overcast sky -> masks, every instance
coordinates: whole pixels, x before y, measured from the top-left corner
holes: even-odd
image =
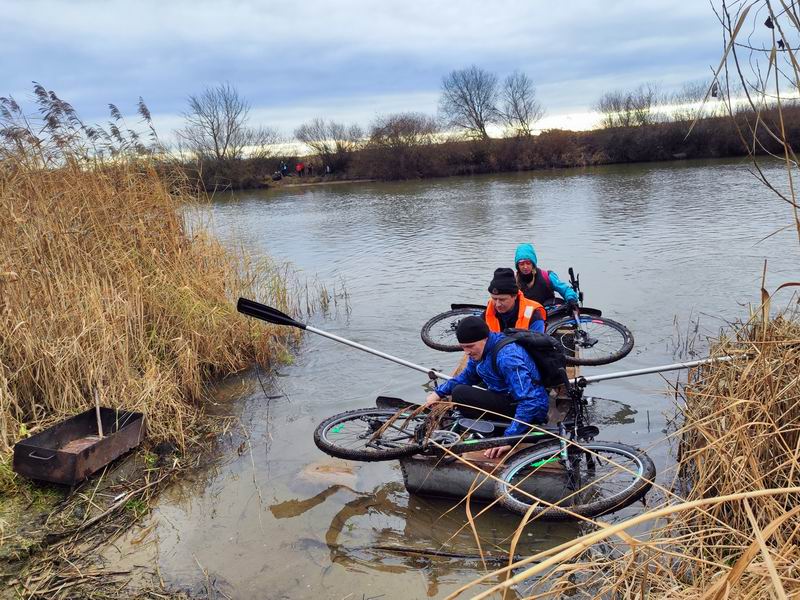
[[[106,121],[108,103],[114,103],[133,120],[138,96],[142,96],[153,114],[162,138],[180,123],[187,96],[224,81],[233,84],[252,105],[254,124],[272,125],[288,136],[301,122],[318,116],[367,125],[378,114],[402,111],[436,112],[442,75],[475,64],[502,77],[518,68],[534,80],[552,126],[581,125],[581,117],[603,92],[656,80],[667,90],[687,81],[708,78],[723,52],[720,26],[707,0],[550,0],[494,1],[479,0],[328,1],[276,2],[245,0],[80,1],[0,0],[0,95],[13,95],[19,102],[30,98],[34,80],[70,102],[87,122]]]

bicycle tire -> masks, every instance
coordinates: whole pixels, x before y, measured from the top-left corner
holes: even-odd
[[[570,484],[560,456],[561,443],[549,443],[532,447],[515,454],[503,468],[495,482],[495,495],[502,506],[511,511],[522,515],[526,514],[535,500],[512,487],[525,485],[529,493],[536,495],[546,488],[547,501],[560,505],[571,512],[544,505],[536,506],[531,513],[531,518],[561,521],[574,519],[578,516],[593,518],[624,508],[644,496],[651,487],[657,472],[652,461],[643,451],[621,443],[597,441],[591,441],[572,448],[572,458],[577,464],[581,480],[577,484]],[[585,452],[580,449],[588,450],[595,464],[590,466]],[[547,463],[559,463],[557,468],[542,469]],[[606,492],[606,488],[613,488],[615,480],[619,488]],[[606,458],[613,455],[611,462]]]
[[[422,341],[428,346],[436,350],[447,352],[457,352],[462,350],[456,339],[455,332],[456,327],[461,320],[467,316],[482,316],[483,309],[471,308],[459,308],[441,313],[433,317],[423,325],[421,332]]]
[[[314,433],[314,442],[319,449],[332,456],[345,459],[370,462],[391,460],[421,452],[422,446],[416,439],[416,427],[425,422],[426,415],[422,414],[410,419],[404,416],[398,417],[381,436],[372,439],[376,431],[398,412],[390,409],[369,408],[353,410],[338,414],[326,419],[319,424]]]
[[[568,364],[584,365],[589,366],[609,364],[623,358],[632,350],[634,343],[633,335],[627,327],[615,321],[597,315],[580,314],[580,321],[582,330],[587,331],[593,343],[584,345],[575,340],[576,321],[574,315],[567,316],[547,324],[546,333],[556,339],[564,349]],[[578,351],[578,356],[572,355],[573,351]]]

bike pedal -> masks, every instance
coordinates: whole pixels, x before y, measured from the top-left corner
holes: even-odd
[[[594,439],[599,433],[599,428],[592,426],[584,426],[577,429],[578,439]]]

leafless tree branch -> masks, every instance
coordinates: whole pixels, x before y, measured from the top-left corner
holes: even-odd
[[[505,124],[515,135],[530,136],[532,132],[531,127],[544,116],[545,111],[536,97],[535,89],[531,80],[526,74],[516,71],[504,80],[501,92],[502,108],[500,112],[501,117]]]
[[[442,83],[442,95],[440,101],[440,111],[449,126],[462,130],[469,136],[488,139],[487,126],[500,120],[500,113],[497,107],[498,97],[498,83],[495,75],[474,65],[466,69],[453,71],[444,77]]]

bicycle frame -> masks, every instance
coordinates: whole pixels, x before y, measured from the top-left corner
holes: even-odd
[[[571,401],[566,421],[559,421],[554,427],[540,426],[535,430],[525,434],[513,436],[501,436],[463,440],[447,446],[447,450],[455,454],[478,451],[506,445],[516,446],[521,443],[532,444],[541,444],[558,439],[562,445],[562,456],[566,461],[568,449],[572,442],[591,441],[600,431],[586,422],[585,410],[587,403],[583,394],[584,385],[580,382],[569,386],[568,394]],[[421,453],[431,455],[441,455],[445,453],[437,446],[428,443]],[[458,433],[458,414],[447,430]],[[461,435],[470,432],[468,427]]]

